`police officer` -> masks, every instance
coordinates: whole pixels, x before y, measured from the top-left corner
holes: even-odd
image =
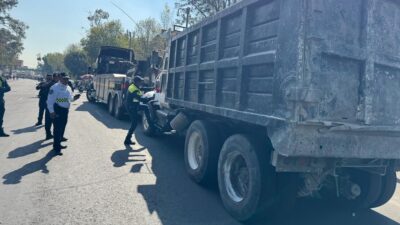
[[[39,110],[38,121],[35,125],[35,126],[39,126],[42,125],[43,117],[46,107],[46,103],[49,90],[50,87],[48,86],[49,84],[52,80],[52,75],[50,74],[49,73],[46,77],[46,81],[41,82],[36,86],[36,90],[39,90]]]
[[[143,83],[144,82],[143,78],[139,76],[135,76],[133,80],[133,81],[128,88],[127,96],[126,98],[125,105],[126,109],[130,116],[131,122],[131,126],[125,139],[124,144],[127,145],[132,145],[136,144],[131,139],[134,132],[137,126],[138,121],[138,117],[137,114],[139,110],[139,106],[141,101],[142,101],[142,92],[139,88]]]
[[[47,103],[46,101],[45,117],[45,126],[46,136],[46,140],[49,140],[53,138],[52,131],[51,133],[51,128],[53,121],[51,118],[50,113],[47,107]],[[59,81],[58,74],[54,73],[52,76],[52,79],[45,87],[47,90],[46,100],[47,100],[49,91],[50,91],[50,88]],[[64,137],[63,139],[65,140]]]
[[[69,76],[64,73],[60,73],[60,81],[56,84],[53,85],[50,89],[47,101],[47,105],[50,115],[53,120],[54,130],[54,138],[53,149],[57,155],[62,155],[61,150],[67,147],[61,145],[62,140],[68,120],[68,115],[71,102],[77,100],[80,96],[79,94],[74,97],[70,87],[68,86]]]
[[[4,93],[11,91],[11,89],[6,80],[6,79],[1,76],[0,77],[0,137],[9,137],[9,135],[4,132],[3,125],[3,119],[5,111],[5,104],[4,97]]]

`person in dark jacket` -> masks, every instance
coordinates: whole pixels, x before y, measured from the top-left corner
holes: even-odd
[[[5,107],[4,94],[10,91],[11,91],[11,89],[6,80],[6,79],[1,76],[0,77],[0,137],[9,137],[9,135],[4,132],[3,124],[3,120],[5,111]]]
[[[43,117],[46,108],[46,104],[48,93],[50,88],[49,85],[51,81],[52,83],[52,75],[50,74],[48,74],[45,81],[41,82],[36,86],[36,90],[39,90],[39,109],[38,120],[35,126],[39,126],[42,125]]]
[[[49,140],[53,138],[53,136],[51,131],[52,123],[53,125],[53,121],[51,118],[50,113],[47,107],[47,103],[46,102],[45,119],[45,124],[46,138],[44,139]],[[49,91],[51,87],[59,81],[59,79],[58,74],[54,73],[52,77],[52,79],[46,86],[47,90],[48,88],[47,93],[46,99],[47,101]]]
[[[128,88],[125,104],[126,109],[130,116],[131,122],[131,126],[125,139],[124,144],[127,145],[132,145],[136,144],[131,139],[134,132],[137,126],[138,120],[138,116],[137,116],[139,109],[140,102],[142,101],[142,91],[138,88],[140,88],[144,81],[142,77],[138,76],[135,76],[133,80],[133,81]]]

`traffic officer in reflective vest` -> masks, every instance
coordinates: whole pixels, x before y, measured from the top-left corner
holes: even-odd
[[[143,78],[139,76],[135,76],[133,80],[133,81],[128,88],[127,96],[126,98],[125,105],[126,109],[130,116],[131,122],[131,126],[125,139],[124,144],[127,145],[133,145],[136,143],[131,140],[131,139],[134,132],[137,126],[138,121],[138,114],[137,116],[142,95],[142,91],[138,88],[143,84]]]
[[[73,97],[73,93],[71,89],[68,85],[69,77],[64,73],[60,73],[60,81],[52,86],[50,89],[47,101],[47,105],[50,115],[54,122],[53,124],[54,128],[54,134],[53,132],[54,138],[53,149],[57,155],[62,155],[61,150],[67,147],[61,145],[68,119],[68,115],[71,102],[77,100],[80,96],[79,94]]]
[[[8,137],[9,135],[4,132],[3,125],[3,119],[5,111],[4,93],[6,93],[10,91],[11,89],[6,80],[6,79],[0,76],[0,137]]]

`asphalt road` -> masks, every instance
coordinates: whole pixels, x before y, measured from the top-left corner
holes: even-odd
[[[104,106],[88,103],[84,97],[72,105],[66,135],[70,140],[63,156],[53,157],[51,141],[43,141],[45,134],[43,127],[35,127],[38,101],[34,88],[35,82],[28,80],[9,81],[13,90],[6,97],[5,129],[13,136],[9,138],[0,138],[0,175],[2,179],[0,185],[0,224],[47,224],[51,225],[62,224],[162,224],[166,225],[179,224],[185,225],[190,224],[238,224],[224,210],[216,190],[203,188],[192,182],[185,173],[183,159],[183,143],[181,139],[168,137],[153,139],[144,136],[139,129],[136,136],[137,145],[127,149],[122,143],[129,125],[129,121],[118,121],[107,114]],[[400,225],[400,189],[398,188],[396,195],[389,203],[380,208],[357,213],[343,212],[314,201],[301,201],[294,212],[270,221],[257,221],[253,224],[322,225]]]

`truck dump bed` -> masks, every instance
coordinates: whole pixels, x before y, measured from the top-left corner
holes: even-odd
[[[267,127],[269,135],[275,148],[280,154],[290,156],[309,156],[379,158],[400,158],[400,149],[391,145],[400,146],[400,2],[391,0],[245,0],[238,4],[199,24],[178,35],[171,43],[169,72],[167,90],[167,100],[171,104],[191,110],[209,113]]]

